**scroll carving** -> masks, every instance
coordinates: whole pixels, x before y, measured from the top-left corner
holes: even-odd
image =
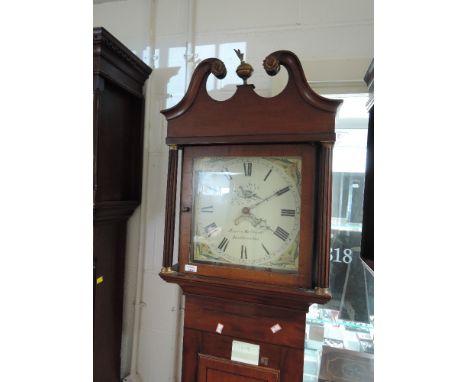
[[[293,83],[305,101],[311,105],[321,110],[335,113],[341,101],[327,99],[317,94],[309,87],[301,64],[297,56],[292,52],[284,50],[280,50],[272,53],[268,56],[267,56],[263,62],[264,69],[270,76],[274,76],[280,71],[281,65],[285,67],[288,72],[289,77],[287,86],[289,86]]]
[[[224,64],[221,60],[218,59],[214,59],[211,65],[211,73],[217,77],[218,79],[222,79],[226,76],[227,72],[226,68]]]
[[[223,62],[216,58],[209,58],[200,62],[194,71],[186,94],[178,104],[171,108],[161,111],[161,113],[165,115],[167,120],[170,120],[183,114],[190,109],[201,89],[206,93],[206,82],[209,75],[212,74],[219,79],[223,79],[227,73],[226,68]]]

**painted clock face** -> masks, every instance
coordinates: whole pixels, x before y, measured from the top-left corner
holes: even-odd
[[[200,157],[194,159],[193,168],[194,189],[192,236],[192,261],[196,262],[237,265],[288,271],[298,271],[301,203],[300,193],[301,185],[301,159],[297,157]]]

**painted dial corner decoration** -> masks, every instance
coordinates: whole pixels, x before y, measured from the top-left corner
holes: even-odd
[[[301,205],[300,191],[301,187],[301,157],[199,157],[194,159],[193,167],[194,191],[192,238],[193,246],[192,261],[197,262],[239,265],[248,267],[269,268],[274,270],[297,271],[299,260],[299,240]]]

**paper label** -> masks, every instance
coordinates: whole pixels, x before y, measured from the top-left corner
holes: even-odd
[[[273,333],[274,334],[279,331],[282,330],[281,326],[279,324],[275,324],[275,325],[270,328],[270,329]]]
[[[232,347],[231,360],[254,365],[258,365],[259,363],[260,346],[258,345],[248,343],[239,341],[233,340]]]
[[[197,271],[197,266],[195,265],[186,264],[184,268],[186,272],[192,272],[196,273]]]
[[[224,327],[221,323],[218,323],[217,326],[216,331],[218,334],[222,334],[222,331]]]

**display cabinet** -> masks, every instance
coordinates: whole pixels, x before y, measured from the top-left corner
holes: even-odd
[[[332,210],[330,266],[330,290],[333,298],[324,305],[313,304],[308,311],[306,324],[304,370],[304,382],[373,382],[374,324],[374,312],[373,271],[361,258],[361,239],[365,230],[365,221],[363,212],[366,184],[366,160],[369,119],[367,109],[369,94],[348,94],[333,96],[344,100],[343,105],[337,117],[337,141],[334,147],[334,157],[332,199]]]
[[[369,113],[369,120],[367,146],[366,170],[365,181],[364,201],[363,212],[363,227],[361,249],[362,247],[361,256],[372,269],[374,268],[374,59],[372,61],[364,77],[364,78],[369,90],[369,100],[367,105]]]

